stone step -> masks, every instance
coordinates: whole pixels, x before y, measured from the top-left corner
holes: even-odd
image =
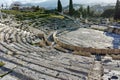
[[[18,65],[18,66],[28,68],[28,69],[36,72],[37,73],[38,71],[39,75],[40,73],[45,75],[48,76],[55,78],[62,79],[63,80],[67,80],[68,79],[67,75],[68,76],[72,79],[74,78],[74,80],[80,79],[75,76],[73,76],[69,74],[64,75],[66,74],[62,73],[64,74],[61,73],[61,75],[60,73],[61,77],[56,75],[58,75],[58,72],[50,69],[48,68],[47,68],[40,66],[30,63],[22,61],[21,60],[17,58],[10,57],[6,56],[8,57],[4,56],[5,57],[7,58],[4,58],[8,61],[9,61]],[[24,71],[25,73],[26,68]],[[33,66],[34,66],[34,67],[33,68]],[[38,66],[38,67],[37,68],[37,66]],[[39,70],[37,70],[37,69],[38,69]]]
[[[1,57],[0,60],[1,61],[5,64],[5,65],[1,67],[0,68],[0,77],[2,78],[13,71],[17,66],[16,64],[15,66],[15,64],[3,61]],[[1,52],[0,52],[0,54],[4,54]],[[0,55],[0,56],[1,56],[2,55]],[[1,79],[0,78],[0,80],[1,80]]]

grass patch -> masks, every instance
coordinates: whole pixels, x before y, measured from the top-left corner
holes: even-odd
[[[10,10],[3,10],[1,11],[7,14],[11,14],[14,15],[17,19],[18,20],[28,20],[32,19],[45,18],[56,18],[63,19],[65,17],[63,16],[62,16],[54,14],[46,13],[42,13],[39,11],[36,12],[24,11]]]
[[[64,19],[64,16],[58,15],[50,15],[50,17],[55,18]]]
[[[5,64],[6,63],[0,62],[0,67],[4,66]]]

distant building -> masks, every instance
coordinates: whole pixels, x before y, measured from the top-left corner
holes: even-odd
[[[106,25],[110,23],[109,19],[105,18],[107,19],[101,19],[101,24],[105,24]]]
[[[20,10],[22,8],[22,4],[20,2],[16,1],[17,2],[13,2],[10,6],[10,9],[15,10]]]

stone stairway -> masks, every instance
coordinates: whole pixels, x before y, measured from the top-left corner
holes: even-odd
[[[10,27],[3,25],[5,26],[0,27],[0,61],[4,62],[5,64],[4,66],[0,67],[0,80],[87,80],[88,74],[89,73],[91,68],[94,65],[92,64],[94,60],[91,58],[80,56],[75,55],[67,53],[60,52],[52,48],[43,48],[35,46],[31,44],[32,41],[38,39],[34,33],[28,32],[15,28]]]

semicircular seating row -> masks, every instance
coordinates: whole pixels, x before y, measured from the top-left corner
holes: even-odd
[[[7,67],[8,71],[10,68],[11,70],[10,65],[15,65],[15,66],[11,73],[8,74],[1,78],[0,80],[6,80],[7,77],[12,78],[12,80],[86,80],[91,68],[92,68],[93,64],[92,64],[94,60],[91,58],[79,56],[74,55],[60,52],[55,50],[55,49],[42,48],[31,45],[32,41],[36,39],[38,39],[38,37],[32,33],[21,30],[16,28],[8,27],[4,26],[6,27],[0,27],[0,61],[6,62],[4,67]]]

